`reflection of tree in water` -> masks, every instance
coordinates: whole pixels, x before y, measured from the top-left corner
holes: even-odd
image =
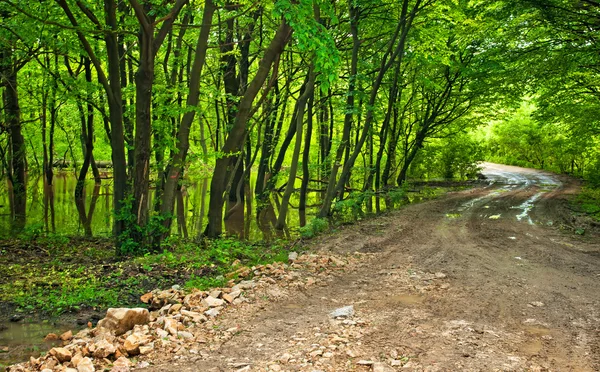
[[[85,189],[82,190],[81,197],[75,197],[75,202],[79,216],[79,219],[84,229],[84,233],[86,237],[93,237],[92,228],[92,223],[93,217],[97,202],[99,198],[101,185],[99,183],[95,183],[89,209],[87,213],[85,207]]]

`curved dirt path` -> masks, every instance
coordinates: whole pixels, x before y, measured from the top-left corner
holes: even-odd
[[[370,255],[357,267],[321,285],[304,290],[282,290],[251,309],[224,314],[214,332],[235,328],[219,345],[209,345],[190,356],[167,356],[147,371],[251,371],[258,370],[323,371],[385,371],[400,370],[433,371],[515,371],[534,370],[571,371],[600,371],[600,245],[596,237],[580,237],[559,227],[570,218],[565,197],[577,190],[577,183],[567,178],[523,168],[486,164],[484,172],[492,184],[488,186],[451,194],[444,198],[411,206],[375,219],[365,221],[310,243],[312,249],[341,253],[364,252]],[[329,311],[346,305],[354,305],[355,316],[347,321],[329,319]]]

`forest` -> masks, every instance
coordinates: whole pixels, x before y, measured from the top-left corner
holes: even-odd
[[[53,234],[112,237],[117,255],[136,255],[163,250],[161,244],[174,236],[192,240],[232,234],[250,240],[251,223],[267,234],[288,234],[301,228],[317,230],[330,219],[381,212],[403,202],[413,181],[476,179],[478,162],[484,160],[550,170],[585,178],[591,187],[600,182],[600,100],[600,3],[590,0],[481,1],[477,0],[283,0],[271,1],[251,0],[103,0],[0,0],[0,155],[1,165],[0,231],[4,237],[35,236]]]

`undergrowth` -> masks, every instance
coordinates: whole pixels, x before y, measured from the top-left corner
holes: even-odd
[[[208,288],[225,284],[224,275],[232,270],[233,265],[237,263],[249,266],[287,260],[288,251],[283,244],[269,244],[249,243],[226,237],[201,244],[172,240],[167,241],[162,252],[129,259],[117,258],[113,248],[108,245],[104,246],[85,247],[85,243],[93,246],[94,242],[82,242],[82,246],[67,242],[44,247],[29,258],[14,251],[22,249],[23,245],[4,248],[0,251],[0,300],[18,305],[17,311],[30,313],[35,312],[51,315],[88,308],[101,308],[140,305],[139,300],[140,295],[155,288],[168,288],[175,284],[187,288]]]
[[[577,204],[579,210],[592,218],[597,221],[600,221],[600,187],[594,187],[590,185],[583,187],[581,192],[575,200],[576,206]]]

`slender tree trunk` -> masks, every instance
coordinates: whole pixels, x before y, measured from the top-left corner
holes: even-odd
[[[209,208],[208,223],[206,231],[206,235],[210,237],[218,237],[221,233],[222,229],[223,201],[223,194],[225,190],[232,158],[235,158],[234,154],[240,150],[246,133],[247,122],[249,118],[253,102],[261,87],[264,83],[275,60],[282,52],[292,32],[291,27],[283,20],[268,48],[265,51],[263,57],[260,62],[255,76],[240,101],[236,119],[222,150],[223,156],[217,159],[215,167],[215,171],[211,181],[211,186]]]
[[[387,51],[382,59],[378,75],[373,85],[369,99],[367,113],[361,136],[355,145],[353,153],[344,165],[342,172],[335,188],[331,195],[327,195],[328,198],[321,208],[320,216],[327,216],[331,207],[331,201],[334,195],[342,192],[345,185],[350,176],[351,170],[370,132],[373,119],[373,109],[379,88],[387,71],[398,57],[400,64],[402,59],[407,35],[416,14],[420,8],[421,0],[417,0],[413,7],[412,11],[408,15],[408,0],[404,0],[403,5],[402,14],[393,38],[391,40]],[[397,44],[394,42],[398,40]],[[396,37],[400,34],[399,38]]]
[[[173,156],[168,167],[169,170],[166,179],[161,207],[161,213],[164,218],[163,224],[166,231],[170,230],[175,200],[175,193],[183,172],[189,146],[189,138],[191,127],[195,117],[195,110],[188,110],[182,118],[178,132],[177,139],[177,150]],[[189,91],[186,104],[188,108],[196,107],[199,101],[200,85],[200,79],[205,61],[209,34],[215,9],[215,6],[211,0],[206,0],[205,3],[201,30],[197,41],[195,54],[190,75]],[[204,137],[202,128],[202,137]]]
[[[353,3],[353,1],[349,0],[348,4],[350,16],[350,24],[352,35],[353,44],[351,62],[348,92],[346,103],[346,111],[344,119],[344,124],[342,138],[341,142],[337,150],[332,169],[329,174],[329,179],[323,199],[324,199],[318,216],[322,218],[329,215],[331,205],[334,196],[338,170],[341,166],[341,161],[346,149],[349,145],[350,137],[354,112],[354,100],[356,81],[360,42],[358,33],[359,15],[358,10]]]
[[[296,118],[296,140],[290,168],[288,182],[285,191],[283,195],[278,219],[275,228],[281,230],[285,227],[286,223],[287,212],[291,195],[294,190],[294,187],[302,143],[302,131],[304,118],[304,114],[307,103],[313,92],[315,80],[315,74],[311,66],[309,73],[309,78],[304,93],[298,98],[298,110]],[[309,154],[309,149],[305,147],[305,154]],[[311,134],[306,134],[308,138]]]
[[[313,122],[314,88],[309,99],[308,106],[307,124],[302,163],[302,182],[300,192],[299,208],[300,216],[300,225],[301,227],[306,225],[306,216],[305,212],[306,208],[307,192],[310,176],[309,168],[310,154],[310,147],[312,134]]]
[[[4,91],[4,107],[10,142],[10,152],[11,156],[10,161],[13,196],[13,212],[11,229],[13,233],[18,233],[25,227],[26,217],[27,192],[26,183],[26,148],[24,138],[22,134],[21,115],[19,100],[17,81],[17,72],[12,64],[3,69],[3,82],[6,88]],[[8,63],[12,63],[12,50],[9,48],[2,51],[2,56]]]

